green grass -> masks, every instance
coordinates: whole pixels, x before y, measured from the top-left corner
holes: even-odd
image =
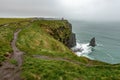
[[[30,18],[26,19],[27,18],[0,18],[0,24],[4,24],[9,23],[17,22],[25,20],[30,20]]]
[[[22,51],[25,52],[24,56],[24,60],[23,64],[21,68],[22,72],[21,75],[24,80],[120,80],[120,65],[112,65],[102,62],[97,61],[93,61],[83,57],[78,57],[69,49],[64,45],[66,40],[67,40],[71,33],[70,27],[68,22],[65,19],[64,21],[60,20],[55,20],[51,21],[47,20],[38,20],[30,23],[29,21],[19,22],[22,19],[15,20],[17,19],[12,20],[18,23],[16,24],[10,24],[7,26],[1,26],[0,29],[0,62],[4,61],[5,59],[4,54],[13,52],[10,44],[13,38],[13,34],[16,30],[21,28],[22,29],[18,36],[17,43],[16,43],[18,48]],[[47,56],[53,59],[39,59],[32,56],[34,55],[42,55]],[[7,23],[11,22],[11,19],[5,19],[7,20],[3,20],[0,24]],[[69,61],[68,63],[68,61],[58,60],[54,60],[55,57],[56,58],[68,59]],[[9,61],[13,64],[17,65],[16,61],[12,59]],[[79,64],[71,63],[70,61],[78,62],[80,62],[84,64]],[[86,66],[84,65],[89,65],[88,64],[92,66]]]
[[[10,59],[10,61],[9,59],[10,63],[17,66],[18,64],[16,60],[14,59]]]
[[[80,65],[73,64],[68,62],[63,61],[47,60],[38,59],[31,57],[25,56],[25,61],[22,68],[23,73],[22,74],[23,79],[28,80],[119,80],[120,78],[120,74],[119,67],[114,67],[110,66],[106,67],[103,65],[104,66],[94,67],[87,67]]]
[[[5,60],[5,56],[4,55],[8,53],[11,53],[12,51],[11,44],[12,38],[13,40],[13,35],[16,30],[16,29],[21,28],[27,27],[25,26],[29,24],[29,22],[23,22],[19,24],[10,24],[6,26],[1,26],[0,29],[0,63]],[[20,20],[13,19],[2,19],[0,18],[1,21],[3,20],[3,21],[7,23],[7,22],[11,21],[9,22],[14,21],[18,21]],[[24,19],[19,19],[22,20]],[[1,24],[2,22],[0,22]]]
[[[12,49],[10,43],[13,37],[13,31],[15,31],[10,28],[12,27],[0,27],[0,54],[3,58],[3,59],[0,59],[0,63],[1,62],[4,60],[4,57],[5,59],[4,54],[9,53],[13,52],[12,51]]]
[[[31,26],[25,28],[20,32],[17,44],[20,49],[28,53],[39,54],[41,52],[47,51],[51,52],[55,52],[53,51],[58,52],[69,53],[70,51],[68,48],[63,45],[64,44],[60,42],[53,38],[54,37],[48,34],[48,33],[44,31],[42,27],[45,27],[43,26],[39,26],[38,22],[33,23]]]
[[[78,77],[80,76],[75,73],[77,70],[77,66],[76,65],[72,65],[63,61],[55,61],[49,60],[51,61],[37,59],[29,57],[24,58],[27,59],[24,61],[27,61],[23,64],[24,68],[23,66],[23,72],[24,70],[23,76],[26,75],[28,76],[23,78],[25,78],[25,80],[40,80],[38,79],[45,80],[58,80],[66,78],[65,80],[69,80],[73,78],[74,77]],[[30,61],[28,63],[28,60],[32,60]],[[74,71],[75,71],[75,72],[71,72]],[[73,68],[74,66],[74,70]],[[28,70],[30,71],[27,71]],[[72,76],[73,75],[75,76]]]

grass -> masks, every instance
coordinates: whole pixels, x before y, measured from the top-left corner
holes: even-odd
[[[56,52],[61,53],[59,52],[68,53],[70,52],[68,48],[63,45],[64,44],[60,42],[53,38],[54,37],[48,34],[48,33],[44,31],[42,27],[45,27],[43,26],[39,26],[38,22],[34,22],[33,25],[30,26],[25,28],[20,32],[17,44],[20,49],[28,53],[39,54],[40,54],[40,52],[48,51],[51,52]]]
[[[21,75],[24,80],[120,80],[120,65],[112,65],[105,63],[97,61],[93,61],[83,57],[77,57],[72,51],[67,48],[64,44],[66,44],[65,42],[68,38],[71,33],[70,27],[68,22],[65,20],[66,21],[58,20],[51,20],[53,21],[45,20],[39,20],[29,23],[31,22],[26,21],[22,22],[18,22],[22,20],[15,20],[15,21],[20,24],[10,24],[7,26],[1,26],[0,29],[0,62],[4,61],[5,59],[4,54],[13,52],[12,51],[12,49],[10,43],[13,38],[13,34],[16,30],[17,29],[21,28],[22,30],[19,34],[18,36],[17,43],[16,43],[18,48],[22,51],[25,52],[24,56],[24,60],[23,64],[21,68],[22,69],[22,73]],[[33,57],[33,55],[42,55],[47,56],[53,58],[62,58],[70,60],[68,61],[58,60],[40,59]],[[72,63],[70,62],[71,60],[75,62],[80,62],[84,64],[86,64],[85,65],[79,64]],[[16,61],[14,60],[10,60],[11,63],[17,65]],[[6,21],[4,21],[0,24],[5,23],[12,22],[6,19]],[[93,66],[84,66],[87,65],[88,65],[88,64]]]
[[[68,62],[63,61],[47,60],[38,59],[31,57],[25,56],[25,61],[22,68],[23,74],[22,72],[22,77],[26,80],[119,80],[120,74],[119,76],[120,70],[119,72],[119,67],[113,68],[115,67],[110,66],[106,67],[102,66],[96,67],[87,67],[80,65],[73,64]]]
[[[18,64],[16,60],[14,59],[10,59],[10,63],[17,66]]]
[[[15,31],[10,28],[12,27],[0,27],[0,54],[3,58],[0,59],[0,63],[1,62],[3,61],[5,57],[4,58],[4,54],[9,53],[13,52],[12,51],[12,49],[10,43],[13,37],[13,31]]]
[[[30,20],[30,18],[25,19],[27,18],[0,18],[0,24],[4,24],[9,23],[17,22],[25,20]]]
[[[77,73],[72,72],[72,70],[76,72],[77,71],[77,67],[73,69],[73,67],[76,65],[72,65],[68,63],[60,61],[53,61],[41,60],[29,57],[26,57],[26,58],[27,63],[26,61],[23,66],[24,66],[23,69],[24,72],[23,75],[26,74],[28,74],[25,80],[40,80],[38,79],[45,80],[58,80],[66,78],[66,80],[68,80],[72,79],[73,76],[70,75],[74,75],[75,75],[76,78],[77,77],[80,75],[76,75],[75,74]],[[31,60],[29,63],[27,60]],[[31,66],[29,67],[25,67],[27,66]],[[29,70],[29,72],[27,71],[25,70]],[[35,65],[33,66],[30,65]]]
[[[13,40],[13,35],[16,30],[16,29],[20,28],[24,28],[25,26],[29,24],[29,22],[23,22],[19,24],[12,23],[14,24],[10,24],[6,26],[1,26],[0,29],[0,63],[5,60],[5,56],[4,55],[8,53],[11,53],[12,51],[11,44],[12,38]],[[13,22],[17,21],[16,22],[21,20],[25,20],[23,19],[16,19],[18,20],[14,19],[5,19],[7,18],[4,19],[0,18],[0,23],[3,23]],[[3,22],[2,21],[3,19]]]

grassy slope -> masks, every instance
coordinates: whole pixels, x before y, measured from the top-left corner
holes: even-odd
[[[9,22],[11,23],[6,26],[0,26],[0,63],[5,60],[5,56],[3,55],[12,53],[12,50],[11,45],[10,45],[13,38],[13,34],[16,30],[18,28],[22,28],[29,24],[29,22],[23,22],[20,24],[15,24],[10,22],[16,22],[25,20],[29,20],[27,19],[12,19],[4,18],[6,19],[0,18],[0,24],[10,23]]]
[[[13,23],[10,28],[10,26],[4,27],[0,27],[0,36],[2,40],[1,41],[3,42],[0,42],[0,54],[1,58],[0,59],[4,58],[3,55],[4,54],[8,52],[11,52],[12,50],[10,46],[10,42],[13,37],[12,35],[16,28],[22,28],[22,30],[19,35],[17,43],[18,48],[23,51],[25,52],[24,58],[24,62],[22,68],[22,72],[21,76],[26,80],[119,80],[120,74],[120,65],[111,65],[104,63],[96,61],[91,61],[85,58],[80,58],[75,55],[65,46],[60,42],[58,40],[60,39],[56,37],[58,36],[64,39],[65,38],[64,34],[65,32],[69,37],[69,32],[68,25],[66,21],[44,21],[40,20],[42,21],[36,21],[32,23],[28,26],[24,25],[27,23],[23,23],[20,25],[13,26]],[[91,66],[87,66],[80,64],[75,64],[73,63],[60,60],[39,59],[32,56],[34,55],[43,55],[48,56],[52,58],[63,58],[77,62],[80,62],[86,64],[93,65]],[[53,31],[57,31],[58,30],[60,26],[64,26],[65,30],[63,31],[64,33],[61,32],[59,32],[60,34],[55,35]],[[54,39],[53,37],[54,35]],[[4,44],[4,48],[3,46]]]

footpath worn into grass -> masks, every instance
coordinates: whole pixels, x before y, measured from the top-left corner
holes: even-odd
[[[4,63],[2,65],[1,63],[0,71],[0,76],[2,80],[9,78],[9,80],[21,80],[19,79],[28,80],[120,80],[120,66],[119,64],[113,65],[97,61],[93,61],[83,57],[78,57],[69,49],[63,44],[64,40],[66,40],[66,37],[69,37],[70,33],[70,31],[68,21],[64,20],[27,20],[23,19],[23,21],[18,21],[14,22],[14,24],[10,22],[10,24],[5,25],[6,21],[0,28],[0,38],[2,39],[0,43],[0,62]],[[5,64],[8,67],[4,68]],[[2,72],[6,72],[3,74],[1,74]],[[10,78],[8,77],[13,76]]]
[[[22,80],[20,76],[21,69],[20,69],[22,65],[23,59],[22,60],[23,52],[19,50],[16,46],[16,42],[18,34],[21,30],[19,30],[14,33],[14,38],[11,43],[11,47],[13,48],[13,53],[11,54],[11,58],[10,58],[4,62],[2,63],[2,67],[0,69],[0,80]],[[9,61],[10,59],[12,62],[11,64]],[[15,61],[12,61],[13,60]]]

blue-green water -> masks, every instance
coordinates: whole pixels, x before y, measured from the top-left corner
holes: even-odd
[[[73,28],[73,32],[77,33],[76,34],[77,40],[77,42],[82,44],[87,43],[89,42],[92,37],[95,37],[96,39],[97,45],[92,52],[88,54],[89,57],[94,59],[97,60],[109,63],[114,64],[120,63],[120,23],[116,22],[105,22],[107,23],[103,22],[89,22],[75,21],[71,21]]]

